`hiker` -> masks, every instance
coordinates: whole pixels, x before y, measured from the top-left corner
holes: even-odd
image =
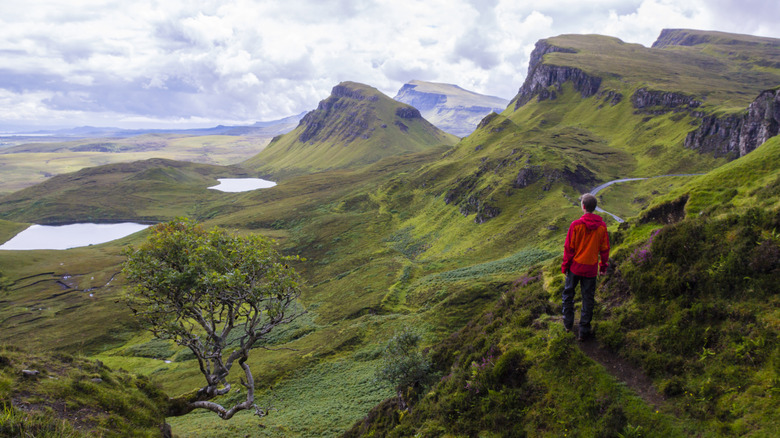
[[[582,217],[572,222],[565,239],[562,272],[567,275],[563,292],[563,323],[566,331],[572,331],[574,319],[574,298],[576,285],[581,283],[582,304],[578,338],[580,342],[591,335],[591,322],[593,310],[597,276],[606,274],[607,263],[610,249],[607,229],[602,217],[593,213],[597,205],[597,200],[595,196],[589,193],[581,196],[581,207],[584,213]]]

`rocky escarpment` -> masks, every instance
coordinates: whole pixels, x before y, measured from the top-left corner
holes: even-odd
[[[647,113],[660,114],[672,111],[692,110],[701,106],[702,102],[691,96],[682,93],[654,90],[650,90],[646,88],[640,88],[633,93],[631,97],[632,104],[638,111],[636,112]]]
[[[717,156],[724,156],[734,158],[740,157],[752,151],[779,132],[780,128],[780,88],[762,92],[750,105],[745,114],[730,115],[721,117],[713,116],[704,116],[698,129],[689,133],[686,138],[684,144],[686,148],[693,149],[703,153],[711,153]]]
[[[712,40],[712,36],[710,35],[683,29],[663,29],[657,39],[651,47],[654,48],[662,48],[670,46],[693,46],[706,43]]]
[[[694,46],[704,44],[718,44],[724,46],[735,46],[744,45],[772,47],[780,47],[780,42],[774,38],[758,37],[750,35],[743,35],[720,32],[695,30],[689,29],[663,29],[658,38],[651,47],[655,49],[660,49],[672,46]]]
[[[342,84],[333,87],[331,94],[328,98],[319,103],[317,110],[310,112],[304,116],[298,126],[306,127],[299,137],[300,142],[307,142],[318,136],[335,137],[347,143],[359,137],[366,138],[371,135],[367,131],[375,118],[371,112],[363,111],[349,111],[356,101],[376,102],[379,98],[375,95],[364,95],[361,90],[348,87]],[[323,132],[332,116],[342,112],[347,112],[352,115],[344,123],[340,124],[337,131],[325,133]],[[413,107],[407,109],[413,111]]]
[[[432,110],[438,106],[447,103],[447,97],[445,94],[429,92],[421,92],[416,89],[420,86],[414,82],[403,85],[394,98],[394,99],[408,104],[416,108],[421,111],[427,111]]]
[[[602,81],[600,77],[592,76],[577,68],[551,65],[543,62],[544,55],[555,52],[576,53],[574,50],[551,45],[546,40],[540,40],[536,45],[530,57],[528,74],[525,81],[514,100],[516,110],[536,97],[538,101],[556,98],[564,82],[571,81],[576,91],[580,92],[583,98],[592,96],[598,92]],[[554,86],[554,90],[549,89]]]
[[[393,99],[412,106],[418,109],[424,118],[446,132],[461,137],[465,137],[475,130],[480,120],[492,112],[502,112],[508,104],[508,100],[493,96],[484,95],[469,91],[455,85],[414,80],[404,85]]]

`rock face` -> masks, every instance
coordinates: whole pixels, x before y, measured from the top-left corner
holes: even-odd
[[[751,45],[780,46],[778,40],[774,38],[770,38],[711,31],[706,31],[687,29],[663,29],[658,38],[651,47],[654,48],[663,48],[671,46],[693,46],[710,43],[717,43],[722,45],[733,46],[748,44]]]
[[[597,93],[601,84],[601,78],[589,75],[580,69],[571,67],[557,66],[543,63],[543,58],[545,54],[556,52],[575,53],[574,50],[551,45],[546,40],[540,40],[536,45],[531,55],[529,65],[528,74],[525,81],[514,100],[514,106],[515,110],[526,104],[534,97],[539,101],[556,98],[564,82],[571,81],[575,89],[580,92],[583,98],[589,97]],[[549,90],[552,86],[556,90]]]
[[[632,106],[637,109],[644,109],[654,107],[661,107],[661,111],[665,112],[673,110],[691,109],[698,108],[703,103],[691,96],[681,93],[667,92],[663,91],[649,90],[646,88],[639,88],[631,97]]]
[[[746,113],[742,115],[730,115],[722,117],[710,116],[704,116],[698,129],[689,133],[685,139],[684,147],[706,153],[712,153],[717,156],[740,157],[754,150],[768,139],[778,134],[780,126],[780,88],[762,92],[749,106]]]
[[[348,143],[361,136],[365,138],[370,124],[374,118],[372,113],[353,111],[353,117],[348,118],[345,123],[340,124],[335,130],[331,128],[324,132],[328,126],[333,114],[349,110],[354,101],[364,101],[377,102],[378,96],[374,95],[365,95],[364,91],[344,84],[340,84],[333,87],[331,94],[328,98],[320,102],[316,111],[312,111],[305,115],[299,125],[305,127],[298,140],[304,143],[314,139],[323,140],[333,136],[344,142]]]
[[[424,118],[445,132],[461,137],[465,137],[475,130],[478,124],[484,117],[493,112],[502,112],[510,101],[497,97],[484,95],[465,90],[455,85],[427,82],[415,80],[404,85],[398,92],[394,99],[417,108]]]

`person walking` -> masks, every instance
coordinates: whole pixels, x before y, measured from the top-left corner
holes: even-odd
[[[581,196],[581,205],[584,215],[571,223],[565,240],[562,267],[562,271],[566,276],[562,302],[563,322],[566,331],[572,331],[574,320],[574,297],[577,284],[581,284],[582,305],[579,326],[578,341],[583,341],[592,335],[591,322],[595,299],[597,276],[605,274],[610,251],[608,233],[602,217],[593,213],[597,206],[597,200],[595,196],[589,193]]]

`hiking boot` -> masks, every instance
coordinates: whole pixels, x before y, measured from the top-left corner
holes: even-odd
[[[580,332],[577,336],[577,341],[582,342],[583,342],[590,338],[591,337],[590,334]]]

